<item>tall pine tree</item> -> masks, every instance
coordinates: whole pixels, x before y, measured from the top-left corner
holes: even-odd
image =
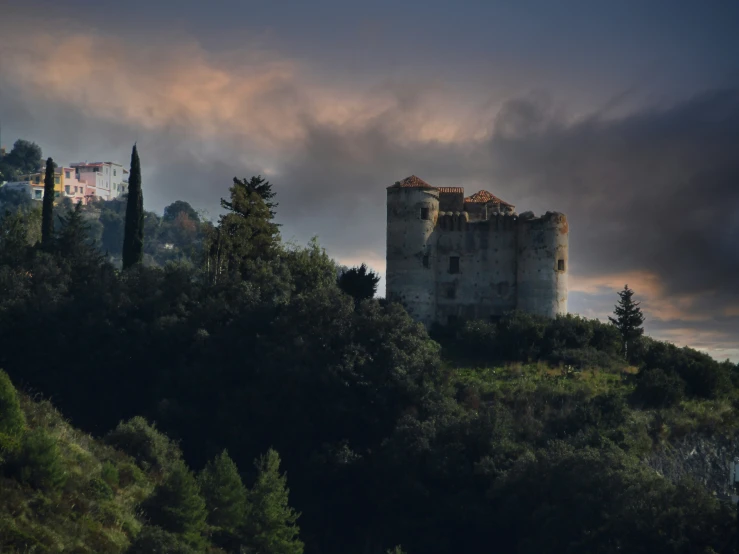
[[[300,515],[288,505],[289,490],[286,485],[286,477],[280,474],[280,458],[277,452],[271,449],[256,462],[258,473],[256,482],[248,494],[246,528],[247,539],[255,552],[262,554],[302,554],[304,546],[298,535],[300,530],[296,523]]]
[[[54,229],[53,214],[55,175],[55,170],[54,163],[52,158],[47,158],[44,183],[44,192],[42,210],[42,246],[46,249],[50,249],[52,242]]]
[[[144,502],[142,506],[151,523],[169,532],[178,534],[188,543],[192,545],[201,545],[203,541],[202,533],[205,529],[206,519],[206,506],[195,477],[182,461],[178,461],[174,466],[171,472],[161,484],[157,486],[153,494]]]
[[[614,311],[615,318],[609,316],[610,322],[615,325],[621,334],[624,354],[627,358],[635,341],[644,334],[643,324],[645,318],[641,312],[640,303],[633,300],[633,292],[626,284],[623,290],[618,292],[620,299]]]
[[[144,221],[143,200],[140,162],[136,144],[134,144],[132,152],[125,222],[124,239],[122,253],[123,270],[142,262],[143,257]]]
[[[207,464],[198,477],[198,481],[208,510],[207,522],[212,528],[213,541],[229,550],[236,550],[238,535],[244,524],[247,491],[239,475],[237,468],[225,449],[221,454]]]

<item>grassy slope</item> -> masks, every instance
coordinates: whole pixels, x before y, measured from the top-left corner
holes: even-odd
[[[610,395],[621,397],[626,405],[627,420],[617,429],[623,433],[622,446],[636,455],[645,456],[691,434],[697,433],[709,437],[731,437],[739,430],[739,423],[734,415],[734,400],[730,398],[712,400],[702,399],[683,400],[673,407],[662,409],[642,409],[630,402],[637,368],[625,366],[618,370],[604,371],[599,369],[572,371],[562,367],[553,367],[544,363],[526,364],[515,363],[494,367],[450,367],[452,385],[458,400],[471,409],[476,409],[482,405],[502,404],[510,414],[517,440],[533,444],[548,440],[556,423],[571,418],[575,427],[579,418],[586,417],[577,410],[596,397]],[[604,430],[614,431],[606,421],[603,425]]]
[[[41,427],[56,439],[67,476],[66,483],[60,492],[42,492],[11,478],[0,477],[0,552],[57,552],[94,553],[123,552],[142,525],[135,506],[154,489],[155,476],[143,473],[129,456],[99,442],[70,426],[48,401],[37,402],[22,395],[21,402],[29,431]]]

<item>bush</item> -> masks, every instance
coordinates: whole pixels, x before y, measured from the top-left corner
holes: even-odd
[[[549,352],[566,349],[581,349],[589,346],[595,333],[591,321],[581,317],[567,314],[558,316],[547,325],[544,339],[545,349]]]
[[[22,434],[25,424],[25,419],[20,404],[16,390],[7,374],[0,369],[0,435],[6,435],[10,437],[17,437]]]
[[[502,318],[498,323],[496,333],[495,350],[502,361],[528,361],[538,359],[541,349],[541,345],[549,323],[546,318],[521,312],[514,312]]]
[[[458,336],[458,345],[461,350],[464,357],[481,362],[494,361],[494,354],[493,350],[495,342],[496,332],[496,326],[492,323],[480,320],[466,321]]]
[[[93,497],[99,500],[108,500],[113,499],[115,495],[112,489],[105,481],[100,478],[96,477],[90,480],[89,486]]]
[[[143,417],[137,416],[126,422],[122,422],[105,437],[105,442],[110,445],[121,450],[133,457],[142,469],[166,472],[183,457],[178,446],[164,434],[157,430],[154,425],[149,424]]]
[[[25,435],[23,439],[20,453],[14,464],[20,480],[36,488],[51,491],[61,489],[66,481],[66,474],[56,439],[42,429],[35,429]]]
[[[685,383],[685,391],[688,396],[711,399],[723,397],[732,389],[731,372],[725,364],[721,364],[706,354],[687,347],[680,348],[668,343],[645,339],[643,342],[644,348],[641,360],[644,369],[649,370],[659,368],[670,374],[679,376]]]
[[[128,462],[120,465],[118,486],[125,488],[131,485],[144,483],[146,481],[146,477],[139,467],[132,463]]]
[[[101,471],[101,477],[103,481],[112,487],[118,487],[120,479],[119,473],[117,469],[110,461],[107,461],[102,464]]]
[[[685,382],[678,376],[674,374],[669,374],[659,367],[654,369],[644,370],[639,374],[636,387],[633,394],[633,400],[648,408],[667,408],[677,404],[685,397]]]

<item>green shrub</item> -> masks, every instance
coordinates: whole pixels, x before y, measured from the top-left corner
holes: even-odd
[[[25,419],[20,404],[17,392],[10,379],[4,371],[0,370],[0,435],[6,435],[10,437],[16,437],[22,434],[25,424]],[[2,447],[2,443],[0,443],[0,448]]]
[[[108,500],[113,499],[115,495],[112,489],[105,481],[100,478],[95,477],[90,480],[89,485],[92,494],[96,499],[101,500]]]
[[[659,367],[652,369],[644,370],[638,375],[637,384],[633,394],[634,401],[648,408],[667,408],[677,404],[685,397],[685,381],[676,375],[668,373]]]
[[[543,317],[521,312],[514,312],[502,318],[497,325],[494,347],[500,359],[508,361],[529,361],[538,359],[549,321]]]
[[[117,469],[114,464],[109,461],[105,461],[102,465],[101,470],[101,476],[102,480],[110,486],[116,488],[119,486],[120,477]]]
[[[61,489],[66,481],[66,474],[56,439],[43,429],[35,429],[25,435],[22,441],[21,449],[15,464],[20,480],[36,488],[51,491]]]
[[[644,349],[640,359],[643,369],[649,370],[660,368],[669,374],[679,376],[685,383],[685,392],[687,396],[710,399],[724,397],[732,389],[731,372],[728,366],[718,362],[706,354],[687,347],[680,348],[668,343],[647,339],[643,340]]]
[[[164,434],[157,430],[154,425],[148,423],[145,418],[137,416],[126,422],[122,422],[105,437],[105,442],[110,445],[121,450],[133,457],[142,469],[166,472],[183,457],[178,446]]]
[[[582,349],[588,347],[593,339],[594,331],[591,321],[579,316],[569,314],[567,315],[559,315],[555,319],[548,323],[544,338],[544,347],[545,351],[550,352],[558,350],[563,350]]]

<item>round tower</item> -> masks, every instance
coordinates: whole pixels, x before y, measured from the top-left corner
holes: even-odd
[[[402,303],[413,318],[421,322],[428,328],[434,320],[436,306],[435,297],[434,257],[435,251],[430,242],[436,223],[439,211],[439,190],[415,176],[411,176],[387,188],[387,231],[386,270],[386,296],[388,300]]]
[[[567,313],[568,288],[567,284],[568,262],[568,223],[565,215],[557,212],[548,212],[540,218],[518,219],[517,242],[517,310],[553,318],[557,315]]]

